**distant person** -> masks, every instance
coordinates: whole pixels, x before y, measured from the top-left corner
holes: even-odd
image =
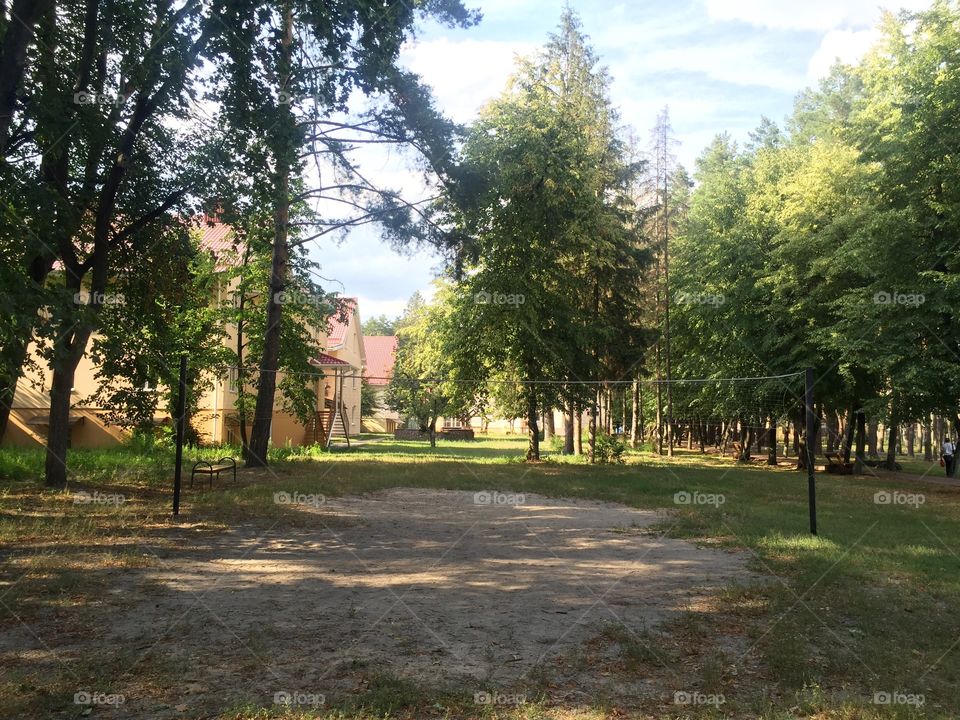
[[[942,456],[947,477],[953,477],[954,464],[955,460],[954,458],[955,454],[956,446],[948,436],[943,443],[942,452]]]

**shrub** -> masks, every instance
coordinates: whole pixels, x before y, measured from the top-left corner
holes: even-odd
[[[607,433],[598,432],[596,438],[595,447],[594,462],[602,464],[622,464],[625,462],[623,456],[626,450],[626,443]]]

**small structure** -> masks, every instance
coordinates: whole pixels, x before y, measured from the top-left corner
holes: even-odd
[[[348,447],[350,443],[349,415],[344,402],[344,381],[347,374],[355,374],[359,369],[345,361],[322,352],[318,357],[309,361],[312,366],[322,371],[324,375],[323,405],[316,411],[308,431],[313,433],[313,442],[329,447],[335,437],[345,440]]]

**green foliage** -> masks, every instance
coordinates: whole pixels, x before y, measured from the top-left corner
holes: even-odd
[[[960,194],[957,189],[955,157],[960,135],[955,107],[960,103],[960,73],[955,72],[960,44],[960,7],[940,1],[926,12],[885,17],[882,42],[856,67],[837,66],[819,88],[801,94],[784,133],[766,119],[743,150],[721,135],[699,158],[687,228],[676,244],[672,293],[694,301],[674,304],[673,337],[679,377],[771,375],[813,366],[817,377],[817,397],[829,411],[865,406],[873,417],[919,420],[935,412],[954,417],[960,396],[960,331],[953,311],[960,299],[960,255],[954,239],[960,234]]]
[[[404,420],[414,420],[422,431],[434,429],[438,418],[445,415],[465,418],[474,414],[474,386],[458,382],[460,375],[455,360],[457,351],[455,345],[458,334],[455,330],[460,318],[450,288],[438,283],[435,303],[426,305],[418,294],[414,295],[397,324],[398,343],[393,374],[387,390],[387,405],[401,415]]]
[[[361,378],[361,390],[360,403],[361,417],[366,417],[371,416],[381,409],[381,399],[378,390],[368,382],[365,378]]]
[[[626,452],[626,443],[614,436],[604,432],[598,432],[596,437],[594,455],[594,462],[601,464],[622,464],[625,462],[624,455]]]
[[[587,44],[574,14],[568,10],[562,16],[560,30],[537,56],[520,61],[506,91],[482,109],[479,119],[468,131],[463,150],[464,161],[477,181],[468,202],[450,193],[442,206],[454,234],[462,240],[454,292],[461,349],[458,366],[480,384],[506,376],[531,382],[523,387],[523,413],[515,413],[515,397],[496,398],[510,417],[565,403],[575,388],[532,384],[545,379],[585,379],[633,363],[638,359],[636,313],[643,253],[639,248],[636,210],[630,194],[637,166],[629,161],[608,96],[609,78]],[[531,435],[531,457],[536,455],[535,438]]]
[[[396,320],[388,318],[384,313],[378,316],[370,317],[362,323],[362,331],[365,336],[390,336],[396,334]]]

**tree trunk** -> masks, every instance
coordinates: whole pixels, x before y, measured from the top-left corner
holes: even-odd
[[[642,445],[645,439],[645,425],[643,413],[643,397],[642,386],[640,382],[637,383],[638,389],[638,429],[639,441]]]
[[[574,446],[575,420],[574,422],[575,410],[574,402],[571,398],[568,402],[564,425],[564,454],[569,455],[573,455],[575,451]]]
[[[583,455],[583,444],[582,440],[583,436],[582,409],[578,403],[574,403],[575,415],[575,427],[574,440],[575,444],[574,449],[575,455],[579,456]]]
[[[751,451],[750,449],[752,438],[750,434],[750,429],[745,422],[740,420],[738,430],[738,441],[740,445],[737,460],[740,462],[748,462],[751,458]]]
[[[892,400],[890,413],[889,424],[890,436],[887,447],[885,466],[888,470],[896,470],[896,459],[898,439],[898,419],[896,415],[896,410],[895,401]]]
[[[276,166],[274,177],[274,236],[269,297],[267,299],[266,327],[264,335],[258,390],[249,446],[245,458],[247,467],[262,467],[268,464],[267,454],[270,438],[276,390],[276,377],[279,366],[282,315],[281,294],[286,287],[289,257],[288,237],[290,204],[290,177],[293,161],[297,156],[296,123],[290,104],[279,104],[280,119],[273,130],[273,148]],[[288,4],[285,11],[283,36],[281,40],[281,49],[279,87],[287,88],[291,72],[293,33],[293,17],[292,10]]]
[[[597,406],[596,397],[594,396],[591,403],[589,415],[588,432],[588,459],[591,464],[595,462],[597,425],[597,414],[598,410]]]
[[[777,453],[777,425],[776,420],[771,416],[767,421],[767,432],[769,445],[767,463],[768,465],[775,466],[778,464]]]
[[[631,447],[637,449],[639,445],[639,381],[634,380],[631,387],[632,391],[632,398],[630,439]]]
[[[613,411],[612,392],[609,388],[605,388],[603,394],[605,406],[605,430],[608,435],[612,435],[614,430],[613,415]]]
[[[54,356],[52,362],[53,375],[50,393],[50,409],[48,423],[47,446],[45,465],[45,482],[48,487],[63,488],[67,483],[67,453],[70,443],[70,421],[71,393],[73,389],[76,369],[85,351],[91,332],[87,326],[76,329],[73,333],[65,332],[54,342]]]
[[[865,427],[865,414],[862,409],[856,413],[856,456],[854,468],[854,473],[859,475],[864,473],[864,457],[866,436]]]
[[[911,422],[906,429],[906,443],[908,456],[912,458],[915,457],[916,424],[915,422]]]
[[[878,452],[878,421],[872,418],[867,425],[867,434],[866,438],[867,442],[867,452],[869,457],[875,459],[879,457]]]
[[[655,411],[656,435],[656,451],[658,455],[663,455],[664,445],[663,411],[662,408],[662,391],[661,384],[658,380],[656,387],[656,407]]]
[[[851,458],[851,451],[854,437],[856,410],[852,406],[847,413],[844,429],[843,459],[845,463],[849,463]]]
[[[932,445],[932,432],[930,415],[927,413],[922,426],[922,442],[924,454],[924,460],[929,462],[932,461],[933,456]]]
[[[828,411],[825,413],[826,417],[825,428],[827,436],[827,443],[826,452],[831,453],[837,449],[837,442],[839,434],[839,425],[837,413],[833,411]]]
[[[276,378],[279,367],[279,359],[281,335],[282,307],[280,300],[287,281],[289,250],[287,244],[287,232],[289,217],[289,198],[288,187],[289,177],[284,167],[282,176],[277,175],[278,185],[275,209],[275,234],[272,261],[270,289],[267,304],[266,323],[257,396],[249,444],[245,457],[247,467],[264,467],[269,463],[267,458],[276,392]]]
[[[528,448],[526,456],[527,461],[540,461],[539,438],[538,415],[538,405],[535,385],[529,384],[527,392],[527,410],[528,432]]]

